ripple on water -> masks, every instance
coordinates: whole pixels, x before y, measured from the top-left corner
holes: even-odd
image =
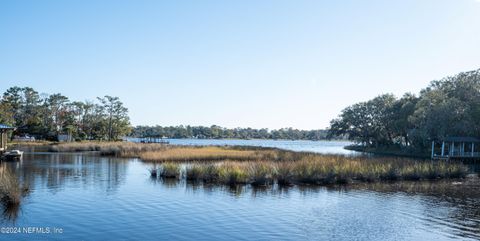
[[[165,239],[186,240],[354,240],[419,240],[479,239],[480,228],[479,197],[468,193],[472,189],[458,184],[453,190],[448,185],[437,190],[436,186],[407,184],[337,187],[296,187],[284,188],[276,186],[263,188],[244,186],[232,188],[225,186],[194,184],[185,181],[152,179],[148,176],[148,165],[136,161],[90,156],[81,158],[77,155],[52,156],[46,155],[28,155],[17,171],[18,175],[31,183],[32,190],[22,205],[22,212],[16,223],[21,226],[54,226],[64,228],[65,232],[62,236],[36,236],[35,239],[62,240],[161,240]],[[11,240],[10,236],[0,236],[0,240]],[[32,236],[20,236],[26,239]]]

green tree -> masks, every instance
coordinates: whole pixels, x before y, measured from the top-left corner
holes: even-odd
[[[123,136],[129,134],[130,130],[130,125],[128,113],[128,110],[119,99],[118,97],[113,97],[108,95],[98,99],[102,105],[102,109],[105,115],[106,119],[105,123],[106,125],[107,136],[107,140],[116,140]]]
[[[47,112],[49,116],[48,127],[50,134],[58,135],[63,133],[65,131],[66,123],[69,117],[68,108],[68,104],[69,100],[68,97],[62,95],[58,93],[49,96],[46,101]]]
[[[421,91],[419,97],[408,93],[398,100],[392,95],[382,95],[368,101],[355,104],[345,108],[337,118],[331,121],[329,135],[347,135],[351,139],[368,146],[381,146],[394,144],[419,150],[425,150],[429,148],[430,142],[450,136],[480,136],[480,88],[480,70],[462,73],[436,81],[432,81],[429,86]]]

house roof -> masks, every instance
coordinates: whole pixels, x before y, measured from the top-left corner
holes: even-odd
[[[0,129],[15,129],[13,127],[3,124],[0,124]]]
[[[480,139],[473,137],[462,137],[456,136],[458,137],[448,137],[444,139],[444,141],[453,142],[480,142]]]

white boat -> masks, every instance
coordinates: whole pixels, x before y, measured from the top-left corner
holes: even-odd
[[[10,150],[12,151],[8,151],[3,154],[3,157],[7,160],[16,160],[21,159],[23,155],[23,151],[17,150]]]

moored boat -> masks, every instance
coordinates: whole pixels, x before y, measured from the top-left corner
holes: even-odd
[[[20,160],[23,156],[23,151],[17,150],[10,150],[12,151],[8,151],[3,154],[3,159],[4,159],[8,161],[13,161]]]

